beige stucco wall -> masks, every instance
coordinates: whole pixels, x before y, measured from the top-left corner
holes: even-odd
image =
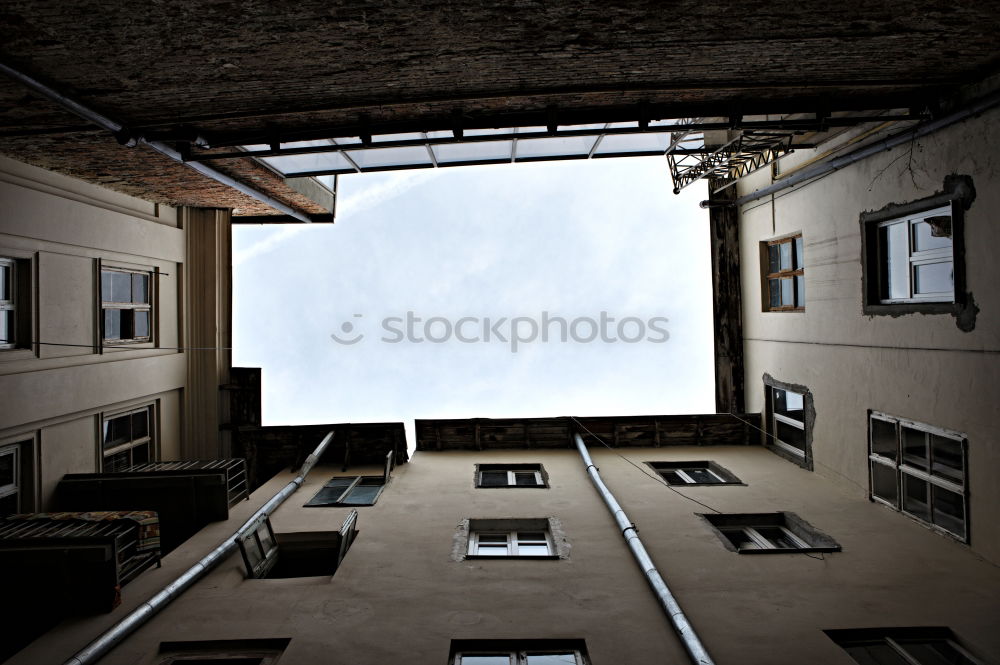
[[[359,536],[336,576],[246,581],[240,556],[234,555],[101,661],[106,664],[153,663],[161,641],[264,638],[291,638],[281,664],[332,663],[446,665],[451,639],[584,638],[594,665],[686,663],[686,657],[587,476],[575,450],[554,451],[416,453],[410,463],[398,467],[376,506],[359,508]],[[678,495],[609,451],[591,449],[597,466],[640,532],[650,553],[718,664],[851,665],[851,658],[824,635],[822,629],[930,625],[950,627],[967,647],[987,658],[1000,652],[1000,637],[994,629],[1000,572],[966,547],[908,522],[817,474],[808,473],[757,446],[626,449],[619,452],[640,466],[647,461],[712,460],[736,474],[746,485],[683,489],[683,493],[723,512],[793,511],[841,543],[844,551],[815,558],[800,554],[742,555],[727,550],[697,514],[710,510]],[[287,472],[276,477],[235,509],[228,523],[214,523],[124,589],[124,605],[112,614],[67,622],[15,657],[10,663],[60,662],[173,578],[238,527],[247,516],[292,477]],[[570,551],[566,560],[452,560],[453,537],[460,520],[469,517],[555,517],[561,522]],[[271,519],[276,532],[337,530],[348,509],[301,507],[337,469],[317,468]],[[550,489],[475,489],[472,481],[476,462],[541,462],[549,475]],[[378,474],[373,467],[350,472]]]
[[[995,256],[1000,240],[996,214],[1000,207],[1000,168],[994,148],[1000,143],[1000,111],[996,110],[952,126],[908,145],[871,157],[811,183],[743,206],[740,221],[747,402],[748,411],[760,411],[764,405],[763,373],[780,380],[804,385],[813,392],[816,412],[813,448],[816,474],[832,479],[860,497],[868,494],[867,413],[870,409],[961,432],[968,436],[971,550],[1000,563],[1000,486],[995,482],[1000,460],[995,431],[1000,415],[1000,268]],[[965,217],[967,287],[980,309],[974,331],[962,332],[951,315],[864,316],[862,312],[862,282],[859,214],[892,204],[914,201],[942,190],[944,177],[951,174],[971,175],[978,195]],[[804,313],[761,313],[759,241],[797,232],[804,234],[806,305]],[[738,184],[741,196],[771,182],[766,169]],[[812,157],[809,150],[789,159],[788,166]],[[898,514],[892,516],[906,524],[910,520]]]
[[[179,291],[185,262],[185,231],[180,228],[176,211],[0,157],[0,255],[31,260],[33,340],[41,343],[29,349],[0,350],[0,440],[32,437],[36,445],[38,505],[47,506],[56,483],[65,472],[95,472],[99,459],[99,430],[101,414],[134,405],[157,404],[158,446],[164,459],[177,458],[181,448],[181,398],[188,379],[185,355],[176,349],[181,343],[182,299]],[[146,345],[103,348],[99,344],[99,269],[101,265],[156,271],[153,308],[154,342]]]

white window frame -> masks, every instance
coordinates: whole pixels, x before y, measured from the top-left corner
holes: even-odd
[[[695,480],[688,474],[684,468],[674,468],[669,470],[669,471],[677,474],[687,484],[705,484]],[[710,483],[713,484],[726,484],[730,482],[724,478],[707,466],[705,467],[687,467],[690,469],[696,469],[707,472],[717,479],[719,483]]]
[[[101,341],[102,345],[111,346],[126,344],[140,344],[153,342],[155,326],[154,319],[155,283],[156,271],[100,265],[99,274],[98,295],[100,302],[100,317],[99,324]],[[130,275],[130,294],[131,292],[131,275],[144,275],[147,279],[146,302],[138,303],[134,301],[126,302],[108,301],[104,300],[103,273],[122,273]],[[108,339],[106,335],[105,312],[111,310],[129,310],[133,312],[132,336]],[[135,336],[134,312],[143,311],[148,313],[148,334],[144,336]]]
[[[19,444],[15,443],[13,444],[0,446],[0,456],[12,455],[13,482],[0,487],[0,499],[13,495],[15,496],[16,502],[14,513],[21,513],[22,503],[22,495],[21,497],[23,483],[21,477],[21,450]]]
[[[508,656],[510,665],[528,665],[528,657],[557,654],[573,654],[575,661],[575,665],[585,665],[586,661],[581,651],[574,649],[532,649],[520,651],[512,650],[496,649],[492,650],[483,650],[456,652],[453,665],[463,665],[465,657],[477,657],[490,656],[499,657]]]
[[[518,538],[519,530],[505,531],[485,529],[481,530],[469,530],[468,556],[526,557],[543,556],[556,556],[555,549],[550,530],[546,528],[543,532],[544,541],[536,539],[522,540]],[[504,536],[506,540],[506,548],[505,553],[494,551],[487,553],[479,552],[480,536]],[[518,547],[522,544],[529,546],[536,546],[544,544],[547,550],[545,555],[535,554],[518,554]],[[527,533],[538,532],[538,529],[521,529],[520,532]],[[499,550],[499,547],[490,547],[491,550]]]
[[[507,487],[539,487],[544,486],[541,472],[537,470],[519,469],[506,470],[507,475]],[[533,474],[535,485],[518,485],[516,481],[517,474]],[[488,486],[483,484],[483,473],[497,473],[505,470],[501,469],[479,469],[477,481],[478,479],[477,487],[499,487],[497,486]]]
[[[802,436],[806,436],[806,426],[804,421],[799,421],[778,413],[774,406],[777,402],[775,392],[780,391],[797,395],[802,398],[803,404],[803,418],[805,414],[806,394],[774,386],[767,386],[771,391],[771,407],[772,423],[771,432],[773,443],[790,453],[804,458],[806,453],[804,449],[800,449],[779,439],[778,434],[777,421],[804,431]]]
[[[102,414],[100,422],[101,426],[99,431],[100,463],[101,472],[111,472],[104,469],[107,459],[122,452],[129,451],[130,462],[129,467],[134,466],[134,460],[131,453],[133,449],[142,445],[148,445],[148,462],[159,461],[156,432],[156,411],[155,404],[148,404],[130,408],[125,410]],[[127,442],[108,448],[104,448],[105,432],[109,421],[126,416],[130,416],[144,411],[147,413],[147,435],[137,439],[132,438]]]
[[[938,532],[965,542],[969,541],[969,505],[967,488],[969,471],[968,462],[967,437],[959,432],[871,410],[869,417],[868,437],[869,465],[869,497],[874,501],[890,507],[927,526]],[[926,441],[926,434],[931,434],[957,441],[962,451],[963,483],[959,484],[904,463],[902,453],[902,427],[924,432]],[[906,510],[903,506],[903,475],[906,475],[963,496],[963,534],[959,535],[948,529],[933,523],[933,509],[932,502],[928,500],[928,510],[931,522]],[[896,460],[875,453],[874,448],[872,420],[877,420],[894,424],[896,429]],[[875,494],[874,479],[874,467],[875,463],[894,470],[896,477],[896,499],[895,503]],[[927,443],[927,457],[929,466],[933,466],[932,449]]]
[[[753,526],[744,526],[716,527],[721,533],[725,534],[731,531],[741,531],[758,547],[739,547],[739,551],[748,550],[780,550],[795,551],[805,549],[811,549],[812,547],[785,527],[778,525],[768,525],[768,528],[777,528],[781,530],[785,536],[795,543],[796,547],[780,547],[764,536]]]
[[[876,233],[878,267],[881,275],[888,275],[888,247],[883,245],[881,238],[882,229],[899,224],[906,224],[907,250],[907,297],[903,298],[882,297],[882,291],[888,285],[880,283],[879,304],[887,305],[905,303],[948,303],[955,302],[954,272],[954,242],[952,236],[950,247],[919,251],[915,250],[913,227],[927,218],[945,216],[952,218],[952,208],[950,204],[941,207],[883,221],[878,223]],[[952,268],[952,288],[950,292],[941,292],[922,294],[914,294],[915,271],[918,266],[937,264],[948,263]]]
[[[929,665],[913,656],[905,647],[906,644],[931,644],[937,642],[944,642],[957,653],[973,665],[984,665],[982,661],[949,636],[944,635],[921,637],[902,636],[900,629],[861,629],[861,632],[870,634],[865,636],[852,637],[840,636],[832,637],[839,647],[847,651],[853,647],[862,647],[883,644],[889,647],[903,661],[909,665]],[[852,632],[854,631],[830,631],[834,633]],[[866,655],[874,662],[875,658],[870,654]],[[942,629],[931,629],[935,631],[942,631]],[[880,630],[880,634],[871,634]]]

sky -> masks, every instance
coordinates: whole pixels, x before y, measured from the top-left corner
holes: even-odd
[[[341,176],[337,217],[334,225],[233,226],[234,295],[233,365],[263,368],[263,421],[264,425],[357,422],[405,422],[410,448],[414,419],[435,418],[636,415],[714,412],[708,213],[697,206],[707,193],[700,182],[674,196],[665,159],[648,157],[445,168]]]

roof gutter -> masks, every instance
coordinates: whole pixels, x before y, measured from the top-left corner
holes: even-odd
[[[185,161],[181,153],[161,141],[147,141],[141,137],[133,135],[125,126],[76,100],[65,95],[35,78],[4,63],[0,63],[0,71],[65,109],[94,124],[113,133],[120,144],[131,147],[136,145],[141,141],[160,153],[220,183],[256,199],[285,214],[309,224],[312,220],[308,215],[288,205],[205,164]]]
[[[816,164],[796,172],[770,185],[736,199],[735,205],[740,206],[773,194],[801,183],[843,168],[874,155],[923,137],[992,108],[1000,103],[1000,90],[973,102],[958,111],[941,118],[867,145],[848,154]],[[711,207],[713,203],[709,201],[702,201],[701,208]]]
[[[96,662],[129,635],[143,625],[212,569],[237,550],[239,541],[255,527],[258,520],[269,515],[301,486],[307,474],[320,458],[334,437],[334,431],[330,431],[300,467],[298,475],[251,516],[246,521],[239,529],[185,572],[151,598],[115,624],[64,663],[64,665],[84,665]]]
[[[585,443],[579,433],[574,433],[574,441],[586,467],[587,473],[615,520],[633,555],[643,572],[661,607],[667,615],[673,628],[682,642],[692,664],[697,665],[715,665],[713,661],[648,554],[635,528],[611,492],[603,482],[597,468],[593,463]]]

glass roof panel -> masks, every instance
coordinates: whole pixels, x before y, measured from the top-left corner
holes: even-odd
[[[547,157],[569,155],[588,155],[598,136],[581,136],[579,137],[559,137],[536,139],[526,139],[517,141],[517,151],[516,155],[518,159],[530,157]]]
[[[543,126],[534,126],[530,127],[520,127],[516,128],[516,134],[526,134],[539,133],[544,134],[548,132],[547,127]]]
[[[670,132],[657,133],[648,132],[646,133],[609,135],[604,136],[594,155],[613,153],[663,153],[670,144]]]
[[[428,139],[432,139],[453,138],[453,132],[449,130],[443,130],[439,131],[426,132]]]
[[[511,159],[511,141],[489,141],[483,142],[446,144],[434,146],[435,155],[439,163],[449,163],[484,160]]]
[[[623,122],[609,123],[608,126],[609,129],[616,128],[638,128],[638,121],[630,121],[628,122]]]
[[[347,170],[354,171],[353,165],[339,152],[329,152],[327,153],[318,153],[259,158],[283,174],[305,172]]]
[[[418,132],[413,132],[411,133],[401,133],[378,135],[372,137],[373,143],[392,141],[398,141],[421,140],[423,139],[423,135]]]
[[[597,133],[605,128],[606,123],[599,123],[595,124],[565,125],[560,125],[558,129],[560,131],[570,131],[593,130]]]
[[[421,145],[413,147],[380,148],[348,151],[349,156],[363,169],[368,168],[409,165],[413,166],[417,165],[432,164],[431,159],[426,147]]]
[[[509,128],[490,128],[488,129],[465,129],[463,133],[467,136],[473,136],[493,135],[513,133],[513,130]],[[447,133],[451,135],[451,132]]]

